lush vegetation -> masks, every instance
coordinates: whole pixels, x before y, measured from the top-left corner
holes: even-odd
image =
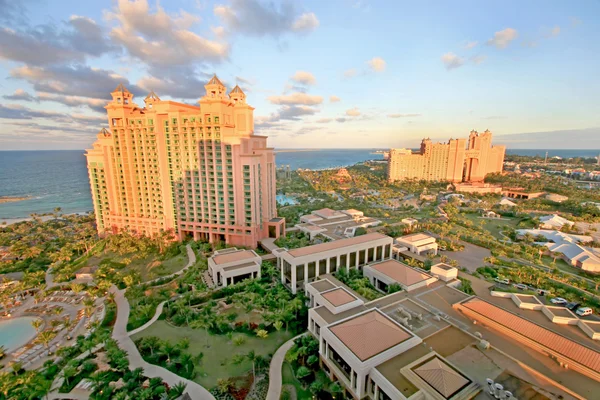
[[[375,288],[370,282],[368,278],[362,276],[362,272],[356,269],[352,269],[348,272],[343,268],[341,268],[333,275],[338,279],[367,300],[373,300],[377,298],[382,297],[382,294],[378,291]]]
[[[308,235],[301,231],[291,232],[286,234],[286,236],[282,236],[275,241],[275,245],[282,248],[293,249],[307,246],[311,244]]]

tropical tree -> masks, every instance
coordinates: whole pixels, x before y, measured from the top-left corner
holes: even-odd
[[[268,336],[268,332],[266,330],[262,329],[258,330],[256,332],[257,337],[264,339],[266,339]]]
[[[217,386],[220,393],[224,394],[228,393],[231,388],[233,385],[230,379],[226,378],[221,378],[217,380]]]
[[[184,393],[187,385],[183,382],[178,382],[178,383],[172,386],[170,391],[169,394],[169,398],[172,399],[176,399],[182,396]]]
[[[251,350],[246,356],[247,359],[252,362],[253,380],[255,380],[256,376],[256,367],[257,355],[254,350]]]
[[[44,322],[42,319],[38,318],[37,318],[31,321],[32,328],[33,327],[36,331],[38,334],[39,332],[39,331]]]
[[[55,338],[57,334],[55,332],[51,331],[44,331],[40,333],[39,333],[36,339],[36,342],[43,344],[46,349],[48,349],[49,345],[50,342]]]

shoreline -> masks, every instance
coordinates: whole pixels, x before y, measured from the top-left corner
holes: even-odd
[[[22,222],[30,221],[34,218],[30,216],[28,217],[24,217],[4,218],[0,218],[0,228]],[[59,219],[63,216],[81,215],[80,216],[88,215],[92,212],[90,211],[86,212],[81,212],[65,213],[60,215]],[[43,223],[45,222],[56,218],[52,215],[44,215],[39,217]]]

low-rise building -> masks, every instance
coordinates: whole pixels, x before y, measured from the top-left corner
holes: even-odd
[[[432,266],[430,272],[432,275],[445,282],[449,282],[458,278],[458,269],[447,264],[443,263],[439,263]]]
[[[430,252],[437,255],[438,249],[438,245],[436,241],[435,237],[424,233],[417,233],[409,235],[396,238],[395,241],[402,246],[407,247],[409,251],[418,255],[424,254]]]
[[[522,199],[532,199],[537,198],[543,196],[546,192],[536,192],[528,191],[523,188],[508,188],[502,190],[502,195],[509,198]]]
[[[94,278],[94,274],[97,268],[95,267],[91,267],[87,266],[82,268],[75,273],[75,276],[77,280],[91,280]]]
[[[296,249],[279,251],[276,255],[277,259],[277,265],[281,272],[281,281],[295,293],[298,288],[322,275],[335,272],[340,268],[355,268],[360,269],[367,264],[392,258],[392,248],[393,238],[379,233],[372,233],[363,235],[305,247]]]
[[[509,207],[511,208],[516,206],[516,203],[515,203],[507,198],[505,197],[504,196],[497,204],[500,206]]]
[[[328,208],[324,208],[319,210],[314,211],[310,214],[302,216],[300,218],[301,223],[295,225],[295,227],[302,231],[312,239],[318,235],[321,235],[331,240],[352,237],[356,234],[357,229],[377,226],[381,224],[380,220],[364,216],[363,212],[355,209],[343,210],[333,210]]]
[[[419,221],[417,219],[413,218],[405,218],[401,220],[402,223],[410,227],[416,226],[417,225]]]
[[[456,191],[466,193],[486,194],[493,193],[501,193],[502,187],[498,185],[488,184],[490,183],[474,182],[462,182],[460,183],[455,183],[454,186]]]
[[[252,250],[246,250],[234,248],[230,248],[217,251],[208,259],[208,272],[216,286],[227,286],[249,278],[261,278],[261,266],[262,260],[260,256]]]
[[[570,227],[575,223],[567,219],[556,214],[544,216],[539,218],[540,222],[540,228],[545,229],[555,229],[559,230],[566,225]]]
[[[429,285],[439,280],[423,271],[420,271],[394,259],[393,259],[367,265],[364,268],[364,276],[368,278],[371,284],[378,290],[384,293],[388,293],[388,287],[394,284],[398,284],[403,290],[410,291]]]

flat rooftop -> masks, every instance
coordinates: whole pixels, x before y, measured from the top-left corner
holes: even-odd
[[[229,252],[225,254],[219,254],[212,257],[213,260],[217,265],[246,260],[251,259],[257,257],[257,256],[253,251],[249,250],[239,250],[237,251]]]
[[[498,324],[563,356],[575,362],[592,370],[596,371],[600,371],[600,353],[592,349],[571,340],[561,335],[485,301],[475,297],[462,302],[460,306],[493,321]]]
[[[514,295],[522,302],[530,304],[542,304],[536,297],[532,295],[516,294]]]
[[[596,333],[600,333],[600,321],[594,321],[580,320],[580,322],[587,326],[589,328],[594,332]]]
[[[372,310],[348,320],[329,327],[330,331],[352,351],[361,361],[365,361],[376,355],[393,347],[411,338],[413,336],[402,328],[388,317],[375,310]]]
[[[432,236],[422,233],[418,233],[414,234],[400,237],[397,239],[412,243],[433,238]]]
[[[320,279],[322,280],[312,282],[307,285],[311,286],[320,293],[337,287],[336,285],[332,284],[329,280],[325,279]]]
[[[568,309],[564,307],[556,306],[546,306],[547,310],[551,312],[554,316],[560,317],[571,318],[577,318],[575,314],[573,313]]]
[[[378,263],[369,265],[369,267],[379,272],[404,286],[410,286],[431,278],[431,276],[410,267],[396,260],[389,260]]]
[[[388,238],[391,240],[388,236],[378,233],[369,233],[361,236],[338,240],[331,242],[323,243],[304,247],[288,251],[289,255],[295,258],[342,248],[355,246],[359,244],[367,243],[371,241]]]
[[[328,291],[321,294],[323,298],[333,305],[334,307],[338,307],[349,303],[358,300],[358,299],[347,291],[340,287]]]
[[[248,262],[246,263],[238,264],[226,267],[223,268],[223,271],[227,271],[227,272],[254,266],[255,267],[260,267],[260,264],[256,262]]]
[[[376,369],[399,391],[407,398],[416,393],[419,389],[399,371],[404,367],[423,357],[431,352],[428,348],[419,345],[414,347],[383,363],[377,366]]]
[[[440,263],[432,266],[446,271],[448,271],[456,268],[444,263]]]

